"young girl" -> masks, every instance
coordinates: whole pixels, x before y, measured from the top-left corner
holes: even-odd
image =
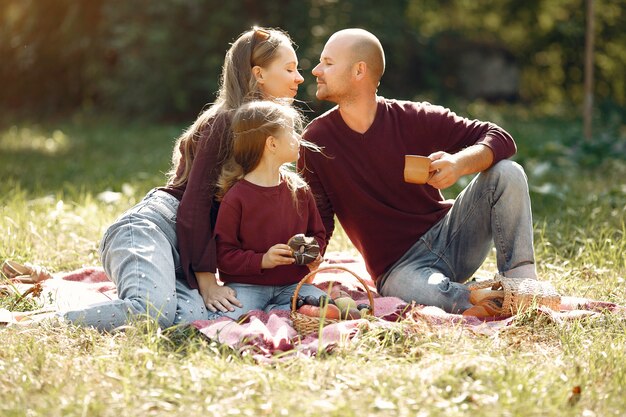
[[[226,286],[235,290],[242,307],[223,314],[234,319],[251,310],[290,309],[289,301],[299,281],[311,270],[315,270],[321,262],[321,256],[307,266],[296,265],[291,249],[286,243],[293,235],[300,233],[315,237],[323,253],[325,245],[325,230],[309,188],[299,175],[288,168],[285,164],[295,162],[299,157],[300,137],[296,132],[301,120],[298,112],[292,107],[269,101],[254,101],[240,107],[233,117],[233,160],[224,167],[218,185],[220,189],[218,196],[223,196],[215,227],[219,275]],[[312,285],[305,284],[301,288],[298,295],[319,297],[325,293]]]

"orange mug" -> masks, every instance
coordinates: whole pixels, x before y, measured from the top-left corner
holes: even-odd
[[[420,184],[425,184],[430,178],[429,168],[432,161],[427,157],[416,155],[405,155],[404,180],[409,183]]]

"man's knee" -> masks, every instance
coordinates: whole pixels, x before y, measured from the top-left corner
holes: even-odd
[[[463,311],[469,307],[469,290],[463,285],[452,281],[446,276],[438,271],[425,269],[420,271],[412,270],[404,270],[392,272],[386,280],[381,290],[381,294],[385,296],[394,296],[402,299],[407,302],[415,302],[418,304],[434,306],[441,308],[446,311],[452,313],[458,313]]]
[[[510,160],[504,160],[500,161],[484,172],[487,180],[497,182],[498,185],[503,185],[507,187],[514,187],[515,189],[524,190],[528,188],[528,182],[527,177],[523,168],[520,164]]]
[[[506,159],[501,161],[500,161],[491,167],[489,171],[501,177],[515,179],[520,178],[526,181],[527,179],[525,172],[522,166],[516,162],[511,160]]]

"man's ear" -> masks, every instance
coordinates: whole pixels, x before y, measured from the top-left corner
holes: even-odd
[[[367,72],[367,64],[362,61],[358,61],[354,66],[354,73],[357,80],[360,80],[364,78]]]
[[[264,83],[263,73],[263,69],[259,66],[254,66],[252,69],[252,74],[255,79],[256,79],[257,83],[262,84]]]

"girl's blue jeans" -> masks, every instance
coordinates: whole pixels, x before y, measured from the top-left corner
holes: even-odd
[[[237,298],[244,306],[240,308],[236,306],[234,311],[223,313],[219,312],[215,313],[209,313],[209,318],[213,319],[224,316],[237,320],[244,314],[252,310],[261,310],[268,312],[273,309],[286,310],[291,310],[291,298],[295,291],[297,284],[281,286],[273,286],[237,283],[227,283],[226,285],[237,291]],[[303,284],[297,295],[304,296],[312,295],[317,298],[326,293],[313,285],[307,284]]]
[[[396,296],[408,302],[414,301],[419,304],[437,306],[450,313],[459,313],[470,307],[468,289],[462,283],[468,280],[483,263],[493,245],[495,245],[498,271],[505,276],[536,278],[531,209],[527,178],[520,164],[505,159],[487,170],[478,174],[456,199],[453,206],[444,218],[436,224],[425,234],[393,265],[377,279],[378,292],[385,296]]]

